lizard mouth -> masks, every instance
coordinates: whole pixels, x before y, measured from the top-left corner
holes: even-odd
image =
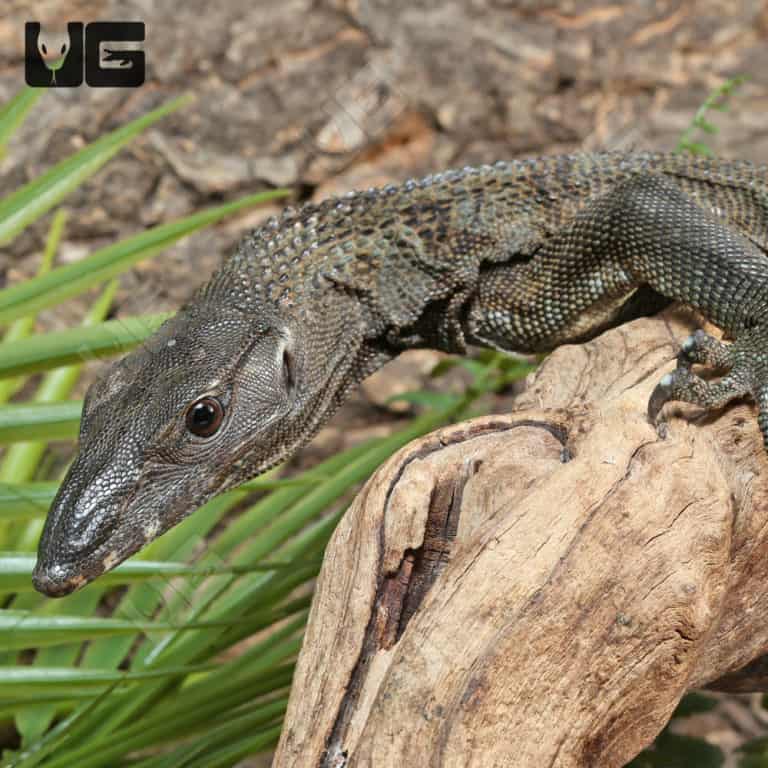
[[[96,538],[84,546],[82,537],[73,535],[72,529],[59,530],[54,525],[49,532],[44,531],[38,551],[38,559],[31,577],[36,590],[49,597],[63,597],[79,589],[113,568],[136,552],[147,542],[134,530],[117,541],[114,534],[118,529],[116,514],[105,514],[101,519],[101,527]]]

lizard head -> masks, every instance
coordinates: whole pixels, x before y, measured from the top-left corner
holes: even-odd
[[[204,298],[183,309],[141,347],[113,365],[87,392],[82,415],[79,451],[49,511],[40,543],[33,579],[36,588],[48,596],[62,596],[77,589],[132,555],[216,494],[261,473],[283,460],[311,437],[330,412],[352,364],[355,346],[340,342],[344,321],[331,329],[325,319],[298,322],[292,312],[281,312],[277,303],[240,308],[235,301]],[[348,350],[344,357],[328,350]]]

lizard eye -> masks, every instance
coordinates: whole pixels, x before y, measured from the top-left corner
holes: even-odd
[[[209,437],[215,433],[221,425],[224,415],[224,409],[218,399],[211,397],[204,397],[192,404],[188,409],[186,415],[186,425],[189,431],[195,435],[201,437]]]

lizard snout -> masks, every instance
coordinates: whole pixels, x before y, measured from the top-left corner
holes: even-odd
[[[64,569],[56,565],[48,566],[38,561],[32,576],[34,586],[36,590],[49,597],[61,597],[71,593],[84,583],[84,579],[75,574],[67,575]]]
[[[79,456],[52,503],[38,547],[38,558],[33,574],[33,584],[38,591],[50,597],[60,597],[71,593],[115,565],[121,559],[120,542],[115,540],[120,518],[119,511],[124,500],[126,486],[110,464],[103,468],[86,465],[85,469],[98,470],[95,480],[89,480],[84,468],[83,459]]]

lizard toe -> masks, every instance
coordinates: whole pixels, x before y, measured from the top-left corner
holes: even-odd
[[[673,372],[663,376],[652,393],[648,405],[648,417],[651,423],[658,427],[661,422],[661,410],[668,401],[686,402],[708,410],[713,410],[722,407],[732,400],[748,393],[750,389],[742,370],[734,370],[730,374],[715,382],[709,382],[685,369],[677,368]],[[768,447],[768,409],[766,413],[764,436]]]

